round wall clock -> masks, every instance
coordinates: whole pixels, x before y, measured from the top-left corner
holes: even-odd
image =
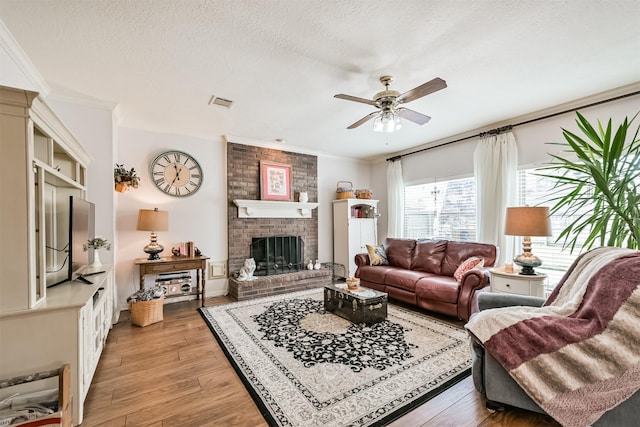
[[[169,195],[177,197],[181,197],[188,196],[196,192],[200,188],[203,178],[203,173],[200,164],[190,155],[181,151],[173,150],[169,150],[158,155],[150,164],[150,173],[153,181],[157,188]]]

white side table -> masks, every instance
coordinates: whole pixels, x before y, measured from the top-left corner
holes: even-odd
[[[506,272],[503,267],[500,268],[490,268],[491,277],[490,280],[491,292],[508,293],[541,297],[545,297],[544,285],[547,275],[538,273],[534,275],[520,275],[518,269],[513,272]]]

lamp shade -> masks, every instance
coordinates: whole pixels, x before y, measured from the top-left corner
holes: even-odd
[[[506,217],[505,234],[516,236],[552,236],[548,207],[530,207],[508,207],[506,211]]]
[[[152,210],[146,209],[140,209],[138,217],[137,228],[135,228],[139,231],[168,231],[168,211],[160,211],[156,208]]]

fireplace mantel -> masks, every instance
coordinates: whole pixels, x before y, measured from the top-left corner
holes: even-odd
[[[318,203],[307,203],[297,202],[277,201],[251,200],[235,199],[234,202],[238,208],[238,218],[312,218],[312,210],[317,208]]]

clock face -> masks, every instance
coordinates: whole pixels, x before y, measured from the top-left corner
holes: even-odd
[[[202,170],[199,164],[193,157],[186,153],[174,150],[164,152],[159,155],[151,162],[150,169],[150,173],[153,181],[157,188],[169,195],[177,197],[181,197],[188,196],[196,192],[201,187],[203,176]]]

